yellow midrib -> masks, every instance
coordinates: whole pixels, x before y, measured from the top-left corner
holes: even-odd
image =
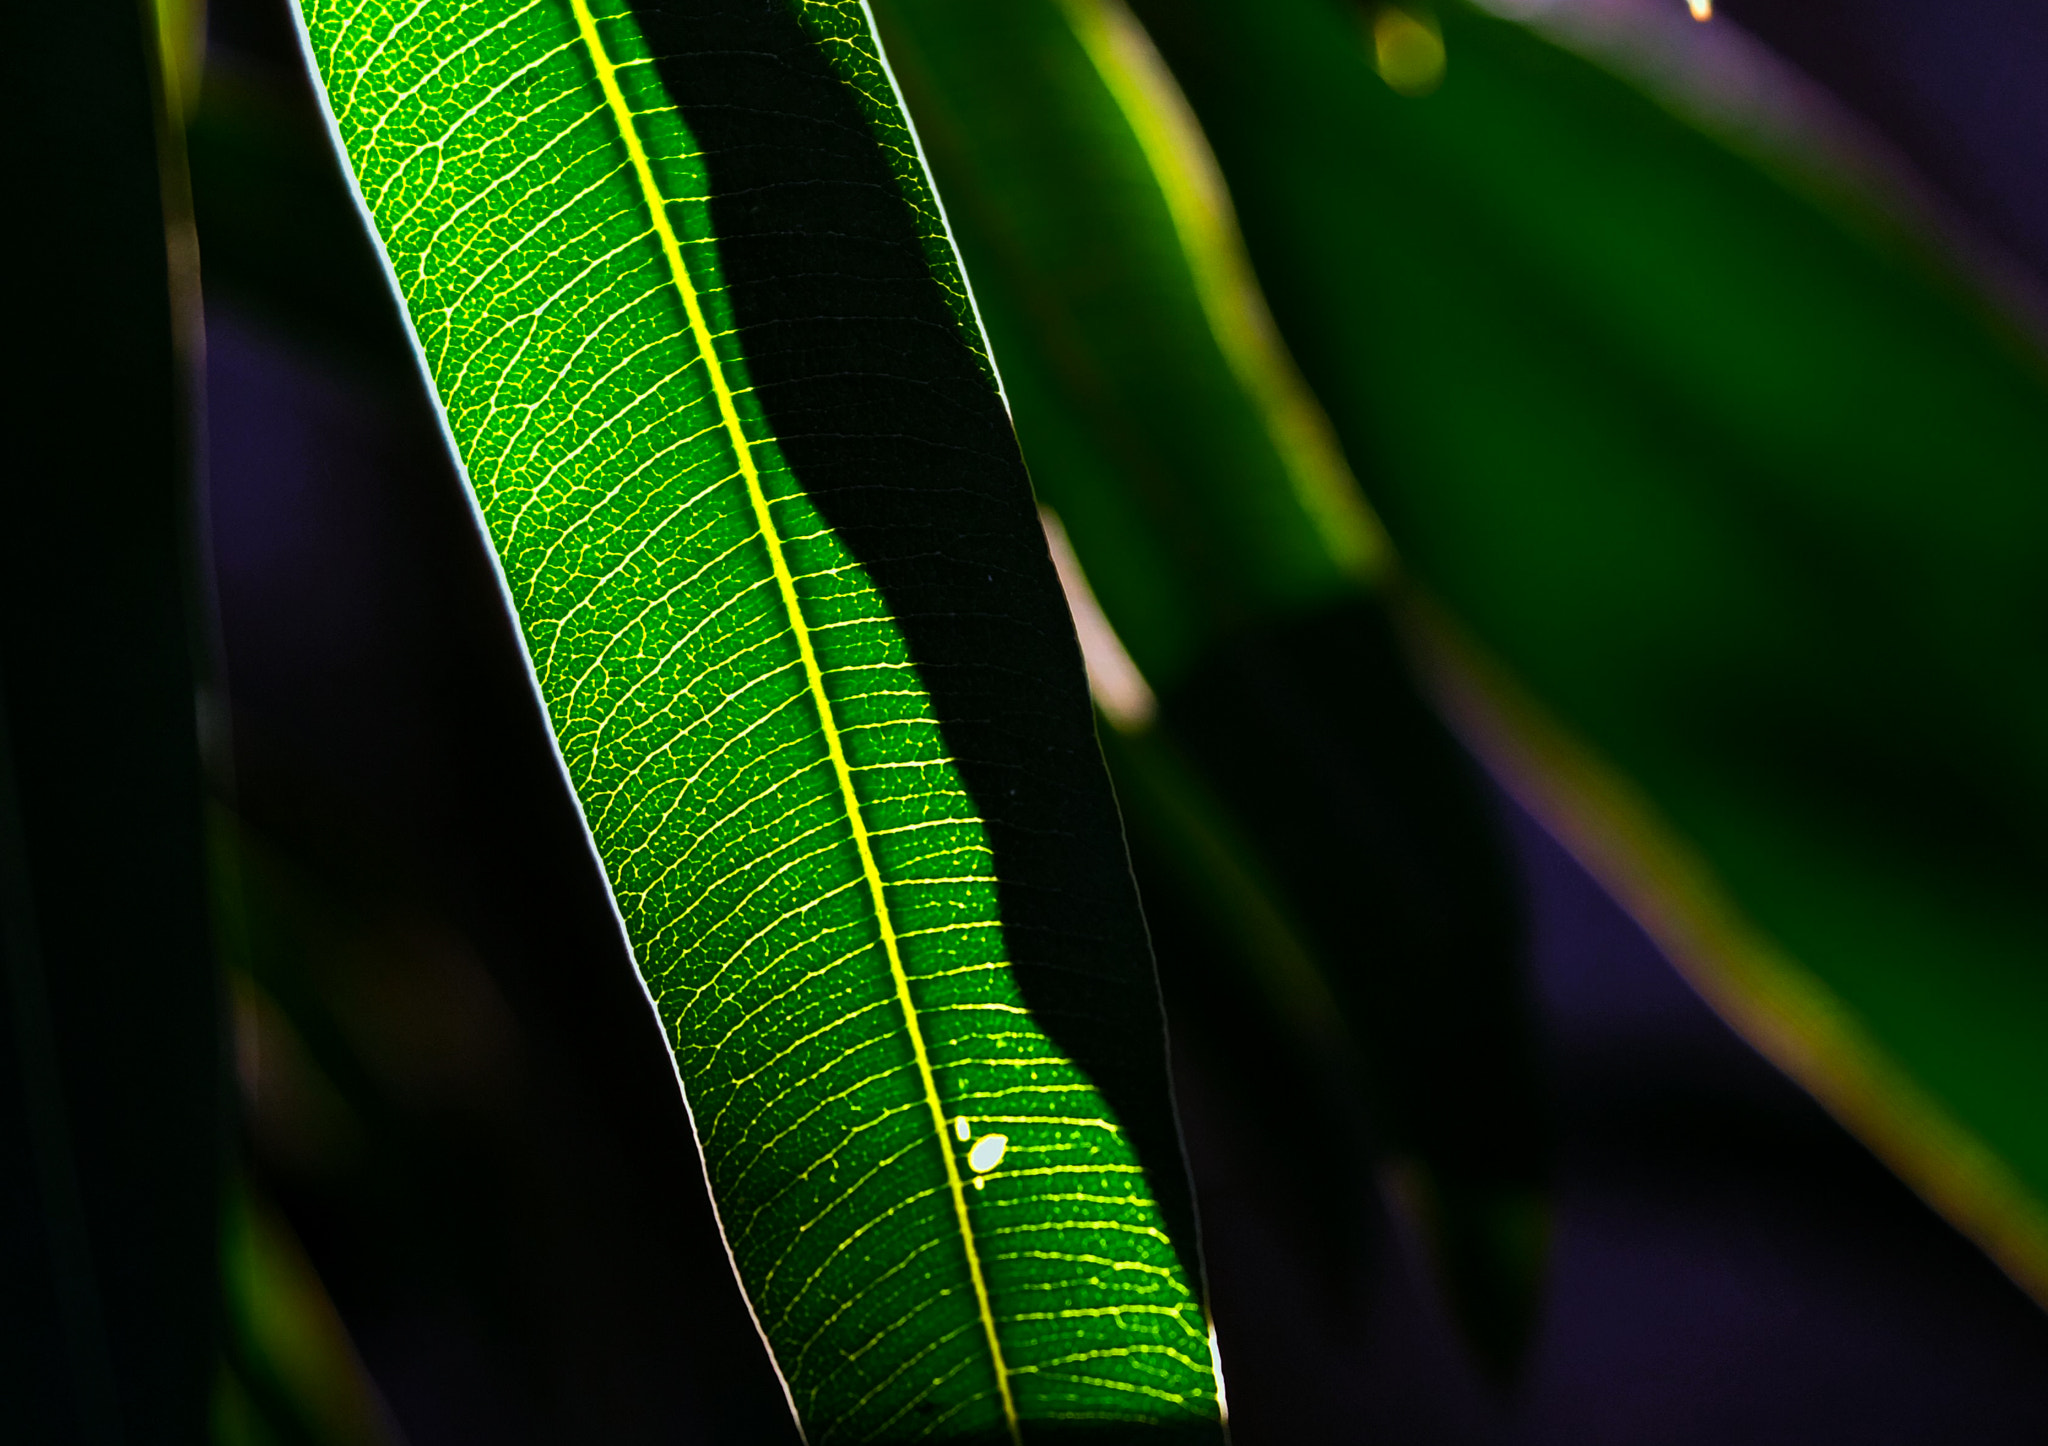
[[[954,1151],[881,875],[808,627],[748,439],[744,433],[732,388],[711,339],[700,300],[647,155],[616,76],[618,66],[612,61],[586,0],[571,0],[573,13],[667,261],[671,282],[682,300],[693,337],[697,339],[787,613],[857,849],[936,1136],[1009,1436],[1021,1446],[1021,1428]]]

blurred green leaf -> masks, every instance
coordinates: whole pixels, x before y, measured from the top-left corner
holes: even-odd
[[[888,0],[876,11],[967,258],[1041,494],[1057,509],[1124,644],[1154,684],[1175,684],[1219,636],[1355,595],[1385,567],[1384,544],[1319,410],[1275,338],[1206,148],[1149,43],[1121,7],[1092,0],[1044,0],[969,9],[917,0]]]
[[[7,1241],[7,1285],[0,1298],[8,1342],[0,1377],[9,1439],[101,1445],[141,1441],[193,1446],[205,1439],[214,1336],[218,1192],[226,1138],[219,986],[211,957],[202,859],[198,617],[191,585],[195,279],[179,136],[166,107],[153,15],[134,4],[55,6],[11,16],[0,87],[19,232],[34,231],[9,288],[8,325],[18,370],[5,389],[8,459],[0,487],[0,1045],[0,1239]]]
[[[1069,539],[1107,627],[1081,626],[1104,715],[1124,734],[1109,747],[1144,872],[1154,847],[1178,885],[1147,903],[1154,915],[1184,899],[1214,919],[1241,979],[1221,996],[1215,974],[1165,953],[1169,992],[1184,1013],[1204,1002],[1226,1041],[1250,999],[1313,1064],[1301,1087],[1273,1091],[1268,1113],[1316,1115],[1357,1090],[1361,1052],[1388,1143],[1431,1180],[1429,1212],[1465,1322],[1490,1357],[1508,1363],[1527,1335],[1543,1258],[1527,1227],[1542,1216],[1548,1147],[1519,951],[1519,920],[1494,818],[1471,768],[1420,701],[1378,605],[1387,549],[1322,415],[1275,336],[1203,137],[1142,31],[1117,2],[1056,0],[964,7],[927,0],[884,0],[875,9],[973,278],[1036,486]],[[1295,1154],[1305,1193],[1339,1199],[1325,1150]],[[1248,1085],[1301,1064],[1247,1064]]]
[[[2048,1012],[2048,657],[2048,395],[2039,350],[1881,204],[1812,169],[1717,142],[1630,86],[1513,24],[1443,5],[1443,85],[1422,100],[1399,95],[1375,73],[1369,13],[1327,0],[1140,2],[1217,149],[1282,331],[1332,416],[1412,574],[1454,621],[1423,626],[1466,727],[1661,938],[1705,995],[2036,1293],[2048,1299],[2048,1054],[2039,1046]]]
[[[180,120],[188,119],[197,104],[201,92],[206,55],[206,0],[152,0],[156,29],[156,48],[161,71],[163,99],[169,115]]]
[[[245,1179],[228,1192],[223,1221],[222,1258],[228,1364],[215,1394],[215,1446],[252,1446],[269,1441],[307,1446],[382,1446],[393,1439],[382,1408],[321,1281],[287,1226]]]
[[[861,10],[842,6],[329,5],[312,0],[305,17],[341,139],[382,239],[506,579],[545,703],[687,1093],[732,1255],[799,1414],[815,1439],[1003,1439],[1148,1428],[1156,1439],[1214,1439],[1217,1405],[1151,975],[1064,609],[967,296]]]

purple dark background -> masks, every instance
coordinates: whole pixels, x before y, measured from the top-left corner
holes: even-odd
[[[2048,49],[2048,5],[2026,0],[1717,0],[1717,10],[1757,35],[1859,112],[1968,218],[1983,239],[2006,251],[2037,279],[2048,278]]]
[[[718,1247],[681,1106],[552,759],[485,556],[420,395],[316,354],[227,297],[207,312],[211,511],[241,813],[258,839],[341,918],[307,954],[327,1009],[345,1022],[398,989],[427,1034],[408,1043],[359,1029],[378,1126],[371,1143],[295,1156],[252,1121],[259,1175],[307,1246],[404,1438],[420,1446],[475,1442],[759,1442],[795,1439]],[[1638,929],[1560,848],[1504,798],[1534,921],[1530,960],[1550,1035],[1563,1147],[1551,1292],[1523,1381],[1507,1393],[1484,1384],[1460,1350],[1401,1227],[1374,1221],[1375,1257],[1348,1281],[1301,1241],[1273,1190],[1258,1131],[1186,1059],[1181,1089],[1239,1442],[1910,1443],[2048,1442],[2048,1318],[1705,1009]],[[1881,130],[1994,245],[2048,276],[2048,8],[2033,0],[1721,0]],[[267,4],[215,0],[214,43],[233,65],[290,57]]]

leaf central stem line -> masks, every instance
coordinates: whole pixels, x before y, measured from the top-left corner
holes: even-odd
[[[698,294],[648,156],[588,0],[571,0],[572,11],[664,252],[672,282],[683,303],[692,334],[700,348],[794,636],[860,860],[931,1119],[989,1352],[1007,1431],[1014,1446],[1022,1446],[1022,1432],[952,1140],[879,867],[810,632],[750,444],[743,430],[734,391],[715,349]]]

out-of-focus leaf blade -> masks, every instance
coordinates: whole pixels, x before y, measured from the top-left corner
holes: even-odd
[[[8,1343],[0,1373],[11,1440],[196,1446],[205,1439],[213,1363],[217,1200],[226,1132],[219,985],[211,955],[202,860],[193,548],[190,326],[196,305],[178,135],[166,110],[152,14],[135,4],[50,7],[11,17],[0,94],[23,240],[6,307],[14,362],[5,391],[8,458],[0,480],[0,1172],[0,1236],[8,1242],[0,1308]]]
[[[275,1210],[243,1179],[229,1192],[224,1213],[222,1259],[229,1362],[215,1401],[215,1433],[219,1446],[238,1446],[279,1436],[320,1446],[388,1446],[393,1439],[381,1405],[317,1272]]]
[[[1187,887],[1173,891],[1225,915],[1220,937],[1295,1048],[1324,1058],[1313,1096],[1325,1102],[1363,1052],[1390,1144],[1434,1178],[1440,1239],[1467,1325],[1496,1360],[1514,1358],[1534,1311],[1547,1148],[1518,951],[1518,919],[1493,820],[1467,763],[1421,703],[1381,616],[1376,585],[1389,566],[1384,542],[1318,409],[1274,335],[1204,140],[1145,36],[1120,3],[1056,0],[965,7],[928,0],[885,0],[876,9],[976,285],[1039,493],[1057,512],[1104,614],[1158,699],[1131,698],[1098,667],[1098,696],[1110,721],[1129,736],[1110,748],[1125,806]],[[1313,1192],[1338,1195],[1323,1160],[1302,1154]]]
[[[1217,147],[1283,330],[1350,448],[1406,562],[1502,674],[1453,662],[1474,728],[1524,765],[1526,788],[1661,936],[1706,995],[2037,1294],[2048,1295],[2048,1061],[2038,1042],[2048,1011],[2048,833],[2048,677],[2041,620],[2048,567],[2048,394],[2040,354],[1878,205],[1717,143],[1611,76],[1508,23],[1444,6],[1445,79],[1425,100],[1397,96],[1373,73],[1360,11],[1324,1],[1149,3],[1140,4]]]
[[[1354,595],[1385,567],[1384,544],[1323,419],[1273,335],[1206,148],[1143,34],[1120,5],[1091,0],[1039,0],[970,10],[918,0],[888,0],[877,9],[893,63],[905,84],[994,338],[1041,494],[1059,511],[1109,616],[1147,678],[1173,685],[1218,636]]]
[[[504,573],[550,717],[678,1066],[734,1261],[811,1440],[1042,1439],[1067,1432],[1213,1440],[1218,1410],[1149,962],[1089,717],[1077,651],[966,293],[862,11],[844,6],[627,5],[607,0],[351,7],[309,1],[304,16],[342,144],[384,244]]]

